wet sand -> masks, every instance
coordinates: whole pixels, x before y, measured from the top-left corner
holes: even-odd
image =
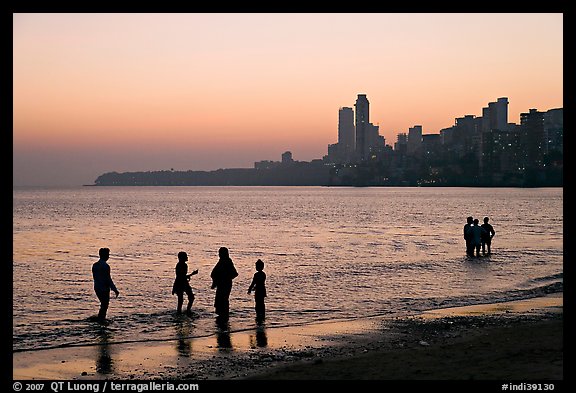
[[[520,381],[540,380],[563,381],[563,293],[554,293],[543,297],[517,301],[433,310],[408,316],[392,318],[376,317],[350,321],[330,321],[299,326],[270,328],[255,325],[253,329],[237,332],[220,331],[214,335],[193,338],[184,335],[178,339],[154,342],[108,343],[104,332],[98,345],[70,347],[13,353],[13,379],[18,380],[46,379],[67,380],[228,380],[388,380],[493,380]]]
[[[493,313],[500,307],[494,307],[485,314],[480,307],[472,307],[471,311],[457,310],[450,316],[446,316],[437,310],[419,317],[398,321],[389,328],[389,332],[374,336],[375,341],[368,342],[358,351],[331,358],[280,367],[249,376],[248,379],[309,380],[435,380],[540,381],[563,381],[563,320],[561,311],[528,310],[521,312],[504,307],[507,311]]]

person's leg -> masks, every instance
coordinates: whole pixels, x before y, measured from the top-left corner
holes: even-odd
[[[97,296],[100,301],[100,307],[98,315],[98,320],[102,322],[104,322],[106,319],[107,310],[109,305],[110,296],[110,292],[108,291],[99,291],[95,293],[97,294]]]
[[[231,291],[232,287],[232,283],[230,283],[230,285],[225,287],[225,295],[223,304],[224,308],[224,311],[225,315],[229,315],[229,307],[230,309],[229,302],[229,298]]]
[[[216,314],[219,315],[222,313],[222,291],[219,286],[218,288],[217,286],[216,291],[214,305]]]
[[[183,298],[183,292],[178,292],[177,295],[178,302],[177,305],[177,313],[181,313],[182,312]]]
[[[488,254],[491,254],[491,240],[486,242],[487,244],[487,248]]]
[[[192,306],[194,301],[194,295],[191,288],[187,288],[186,291],[188,299],[187,310],[188,315],[191,311]]]
[[[265,314],[265,306],[264,299],[263,297],[261,298],[256,298],[255,310],[256,312],[257,318],[260,319],[264,318]]]
[[[467,255],[472,256],[474,256],[474,251],[475,247],[473,243],[471,241],[467,243]]]

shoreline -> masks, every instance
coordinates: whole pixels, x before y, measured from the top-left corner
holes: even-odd
[[[400,319],[385,327],[386,331],[374,335],[357,351],[308,362],[304,361],[272,368],[266,371],[253,373],[247,376],[247,380],[360,380],[405,381],[421,380],[432,381],[562,381],[564,377],[564,339],[563,304],[552,305],[548,299],[535,298],[536,302],[524,301],[427,311],[422,314]]]
[[[509,372],[508,378],[563,380],[563,291],[539,297],[514,301],[429,310],[402,317],[374,317],[355,320],[319,322],[298,326],[268,328],[255,325],[254,329],[234,332],[218,331],[212,336],[191,338],[186,336],[159,342],[107,343],[105,334],[97,345],[56,348],[36,351],[13,352],[13,380],[201,380],[370,379],[374,380],[443,379],[502,379]],[[462,364],[471,354],[480,356],[475,363],[486,365],[464,372]],[[448,359],[457,367],[438,367]]]

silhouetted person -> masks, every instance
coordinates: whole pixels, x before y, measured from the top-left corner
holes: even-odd
[[[482,243],[482,250],[483,254],[486,253],[486,247],[487,249],[488,254],[491,254],[491,241],[495,234],[495,230],[493,229],[492,225],[488,223],[489,219],[489,217],[484,217],[484,222],[481,226],[486,232],[482,237],[481,241]]]
[[[229,256],[229,250],[225,247],[221,247],[219,250],[219,260],[211,272],[212,284],[211,288],[216,290],[214,306],[215,307],[215,311],[220,317],[227,318],[229,313],[229,298],[232,287],[232,280],[239,275],[238,274],[234,265]]]
[[[106,315],[110,299],[110,290],[114,291],[117,299],[119,293],[111,277],[110,268],[106,261],[108,260],[110,251],[109,248],[100,248],[99,253],[100,259],[92,265],[92,270],[94,285],[94,290],[100,302],[100,309],[98,315],[98,319],[101,323],[106,321]]]
[[[473,248],[473,253],[475,249],[476,255],[476,256],[480,256],[481,240],[483,236],[485,236],[486,231],[479,225],[479,221],[478,219],[474,219],[473,221],[473,225],[470,230],[472,246]]]
[[[257,320],[263,320],[265,317],[265,305],[266,289],[265,285],[266,275],[264,271],[264,262],[258,259],[255,264],[256,272],[253,277],[252,281],[248,289],[248,294],[252,294],[251,293],[253,289],[255,293],[255,306],[256,316]]]
[[[186,262],[188,259],[187,253],[183,251],[178,253],[178,262],[175,267],[176,277],[173,284],[172,295],[176,294],[178,299],[177,308],[178,313],[182,313],[183,299],[184,292],[185,294],[186,292],[188,300],[187,309],[187,314],[191,316],[191,310],[195,297],[189,282],[191,276],[197,274],[199,270],[194,270],[192,273],[188,274],[188,266]]]
[[[466,254],[469,256],[474,256],[474,248],[471,241],[471,234],[470,230],[473,225],[473,217],[469,216],[468,218],[467,216],[467,222],[463,229],[463,233],[466,244]]]

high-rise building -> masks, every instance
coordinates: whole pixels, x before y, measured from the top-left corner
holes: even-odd
[[[502,131],[506,131],[508,123],[508,97],[502,97],[497,99],[496,106],[496,111],[495,115],[496,119],[496,126],[495,128]]]
[[[339,109],[338,126],[338,149],[340,158],[349,163],[353,158],[355,149],[355,139],[354,116],[354,110],[350,107],[342,107]]]
[[[370,122],[367,128],[366,143],[366,153],[370,156],[380,149],[385,146],[385,138],[379,134],[379,125],[375,125]]]
[[[543,163],[543,157],[545,152],[546,138],[544,130],[544,112],[541,112],[536,109],[530,109],[528,113],[520,113],[520,123],[523,134],[522,135],[523,142],[525,145],[525,159],[527,168],[541,168]]]
[[[483,108],[483,112],[482,131],[487,132],[485,131],[495,130],[506,131],[508,124],[508,97],[502,97],[498,98],[496,102],[491,102],[488,104],[488,108]]]
[[[400,153],[406,153],[407,151],[407,134],[405,133],[398,133],[397,136],[397,140],[394,145],[394,151],[396,151]]]
[[[420,153],[422,144],[422,125],[416,125],[409,128],[407,143],[407,150],[408,154],[414,155]]]
[[[552,109],[544,113],[544,133],[546,140],[545,149],[546,147],[546,153],[553,152],[551,151],[563,152],[563,108],[558,108]]]
[[[488,132],[491,130],[490,123],[490,109],[489,107],[486,107],[482,108],[481,132]]]
[[[424,159],[427,160],[432,161],[436,159],[440,156],[441,152],[441,140],[439,132],[438,134],[428,134],[422,135],[422,154]]]
[[[359,161],[366,160],[368,157],[369,152],[367,146],[367,137],[369,126],[369,102],[365,94],[358,94],[355,106],[355,120],[356,142],[356,156]]]

